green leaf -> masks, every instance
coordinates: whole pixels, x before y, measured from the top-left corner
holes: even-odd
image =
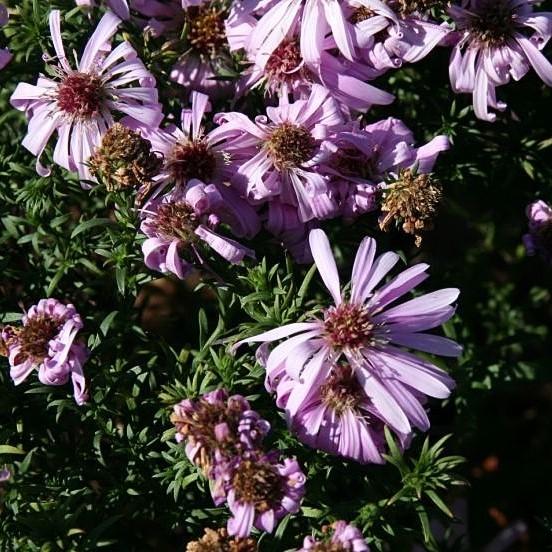
[[[9,445],[0,445],[0,454],[24,454],[26,453],[22,450],[16,447]]]
[[[112,220],[108,218],[94,218],[94,219],[83,221],[78,224],[73,230],[70,237],[73,238],[86,231],[92,228],[100,226],[106,226],[114,224]]]

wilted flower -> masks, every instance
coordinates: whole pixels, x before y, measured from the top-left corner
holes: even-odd
[[[336,133],[334,140],[338,148],[330,160],[324,168],[324,172],[331,177],[332,196],[340,206],[340,210],[346,219],[351,220],[362,214],[377,209],[379,197],[383,196],[385,210],[396,219],[400,219],[399,212],[403,213],[402,225],[408,220],[405,230],[417,225],[412,218],[416,214],[416,221],[422,221],[425,228],[430,228],[430,220],[436,206],[436,190],[438,186],[430,175],[439,154],[450,147],[449,139],[443,135],[436,136],[429,143],[416,148],[413,134],[401,120],[394,118],[388,118],[363,127],[356,125],[352,128]],[[416,203],[421,197],[424,201],[424,209]]]
[[[417,174],[410,169],[399,171],[398,179],[385,187],[381,204],[382,215],[379,222],[381,230],[388,230],[393,222],[401,224],[404,232],[415,236],[415,244],[419,247],[422,241],[422,232],[433,228],[433,219],[441,200],[442,190],[440,184],[427,174]]]
[[[39,380],[46,385],[63,385],[72,379],[75,401],[80,405],[87,401],[88,396],[82,367],[89,355],[88,349],[82,344],[75,341],[77,334],[83,327],[82,319],[72,304],[63,304],[58,299],[41,299],[37,305],[32,306],[23,317],[21,327],[5,326],[2,331],[2,340],[6,346],[9,363],[11,367],[10,375],[16,386],[26,379],[33,369],[38,369]]]
[[[324,526],[323,530],[326,534],[324,540],[319,540],[309,536],[304,539],[303,547],[297,552],[344,552],[348,551],[355,552],[369,552],[369,548],[360,530],[354,526],[342,520],[334,522],[329,528]]]
[[[11,54],[7,48],[0,48],[0,70],[4,68],[8,64],[12,57]],[[4,26],[8,21],[9,16],[8,11],[4,4],[0,4],[0,27]]]
[[[254,526],[260,530],[272,533],[278,520],[290,513],[298,512],[305,491],[304,487],[306,479],[296,460],[292,459],[285,459],[280,463],[277,453],[272,452],[267,454],[251,453],[236,458],[234,463],[229,466],[223,476],[228,505],[233,516],[229,520],[227,525],[229,534],[242,538],[247,537]]]
[[[290,337],[272,350],[266,361],[267,385],[274,390],[283,371],[297,381],[286,402],[287,415],[294,418],[302,407],[308,403],[328,380],[333,366],[341,360],[349,365],[378,418],[399,434],[407,435],[411,430],[411,423],[424,430],[429,427],[429,421],[420,399],[425,396],[447,399],[454,385],[453,380],[441,369],[401,348],[415,349],[433,354],[456,357],[461,353],[461,347],[452,340],[423,332],[446,322],[456,311],[451,305],[459,295],[459,289],[444,289],[417,297],[389,308],[391,304],[427,278],[428,265],[423,263],[412,266],[376,290],[376,287],[399,260],[399,256],[391,251],[375,257],[376,241],[365,237],[358,250],[353,267],[350,297],[346,298],[341,289],[337,269],[327,237],[322,230],[312,230],[310,234],[311,251],[322,278],[336,305],[324,309],[321,315],[308,321],[286,325],[246,339],[239,343],[256,342],[267,343]]]
[[[152,151],[151,142],[143,137],[139,133],[127,128],[119,123],[115,123],[103,137],[101,143],[89,160],[90,171],[93,176],[102,180],[108,191],[131,188],[135,189],[151,185],[155,176],[159,173],[162,163],[162,159]]]
[[[58,63],[53,69],[54,77],[40,76],[36,85],[20,83],[11,97],[11,102],[14,107],[25,112],[29,118],[28,132],[22,144],[37,157],[37,172],[45,177],[50,171],[41,165],[40,158],[53,133],[57,130],[58,138],[53,157],[54,162],[71,171],[77,172],[82,180],[91,180],[91,175],[86,162],[100,144],[102,137],[114,122],[113,112],[122,112],[147,125],[156,126],[163,120],[154,79],[137,56],[136,52],[128,42],[123,42],[110,52],[108,46],[121,20],[110,11],[105,14],[87,44],[76,70],[72,69],[65,55],[60,30],[60,12],[56,9],[50,13],[50,29],[57,57]],[[128,86],[137,80],[140,86]]]
[[[452,29],[446,25],[440,25],[428,19],[427,13],[430,8],[439,5],[443,6],[447,2],[439,1],[425,1],[391,0],[384,2],[377,1],[364,3],[357,0],[346,1],[350,11],[349,20],[353,28],[354,43],[358,44],[363,60],[372,68],[372,78],[382,74],[391,69],[397,69],[405,63],[415,63],[427,56],[435,47],[445,39]]]
[[[529,233],[523,236],[523,240],[528,255],[540,254],[547,262],[552,262],[552,206],[541,200],[532,203],[527,207],[526,212],[529,222]]]
[[[202,249],[207,245],[230,263],[235,264],[241,262],[245,256],[255,257],[253,251],[233,240],[215,232],[221,221],[230,224],[240,217],[240,207],[247,218],[252,208],[235,198],[230,203],[225,200],[232,195],[232,190],[225,190],[223,195],[220,189],[213,184],[207,185],[198,180],[191,179],[185,187],[178,187],[162,197],[150,199],[143,208],[143,220],[140,228],[148,238],[142,246],[146,267],[165,273],[172,273],[183,280],[195,264],[204,264]],[[236,232],[242,229],[237,225]]]
[[[552,65],[543,55],[542,51],[552,36],[552,13],[548,12],[533,13],[534,0],[465,0],[461,6],[455,5],[450,7],[449,12],[459,30],[459,39],[452,53],[449,72],[452,86],[455,92],[473,93],[473,103],[476,116],[481,119],[492,122],[496,119],[496,114],[489,112],[489,107],[503,111],[507,104],[496,99],[496,87],[507,84],[512,78],[518,82],[532,67],[538,75],[548,86],[552,86]]]
[[[257,543],[251,538],[237,538],[229,536],[226,528],[220,528],[216,530],[206,528],[204,536],[199,540],[188,543],[186,552],[257,552],[258,548]]]
[[[207,476],[212,476],[212,466],[218,462],[227,462],[246,451],[257,449],[270,428],[270,424],[251,409],[247,400],[241,395],[229,396],[227,390],[220,389],[207,393],[196,400],[186,399],[174,406],[171,419],[177,430],[176,438],[178,442],[186,441],[185,450],[190,461],[201,467]]]

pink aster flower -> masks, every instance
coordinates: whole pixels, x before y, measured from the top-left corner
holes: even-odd
[[[232,210],[238,203],[238,199],[233,200],[234,204],[225,201],[233,193],[229,190],[224,190],[224,195],[217,186],[193,179],[188,182],[187,187],[178,187],[164,196],[151,199],[144,207],[141,229],[148,238],[143,244],[142,248],[146,266],[164,273],[172,273],[181,279],[185,278],[194,265],[204,263],[202,249],[206,245],[232,264],[240,263],[246,255],[254,258],[254,252],[233,240],[215,232],[220,222],[226,220],[229,224],[240,219],[240,212]]]
[[[238,93],[245,93],[254,86],[262,86],[270,95],[275,95],[287,101],[288,96],[298,99],[309,97],[313,84],[320,84],[327,88],[331,95],[346,108],[361,111],[365,111],[373,105],[388,105],[394,100],[394,96],[365,82],[372,75],[362,64],[331,53],[329,47],[320,51],[320,61],[315,63],[307,62],[303,57],[300,45],[298,25],[293,25],[276,48],[270,51],[265,49],[265,45],[238,39],[244,33],[244,26],[250,27],[247,34],[248,38],[254,37],[256,27],[263,23],[247,16],[242,17],[249,17],[240,25],[232,24],[232,17],[227,24],[227,35],[231,44],[240,49],[244,49],[250,63],[238,85]]]
[[[184,25],[186,29],[186,33],[181,56],[172,69],[170,75],[170,79],[181,85],[208,94],[213,98],[221,97],[230,94],[234,88],[233,83],[229,80],[221,77],[219,74],[233,65],[225,32],[225,20],[228,14],[227,5],[219,0],[182,0],[182,7],[181,14],[178,18],[180,29]]]
[[[25,112],[29,118],[29,128],[22,144],[37,157],[37,172],[45,177],[50,171],[41,165],[40,158],[53,133],[57,131],[58,138],[53,156],[54,162],[71,171],[77,172],[82,180],[93,180],[86,163],[107,130],[114,122],[114,112],[122,112],[147,125],[156,126],[163,120],[154,80],[128,42],[123,42],[110,52],[109,44],[121,20],[111,12],[105,14],[86,46],[76,70],[72,69],[65,55],[60,30],[60,12],[56,9],[50,13],[50,29],[58,61],[54,69],[55,77],[40,76],[36,85],[20,83],[10,99],[14,107]],[[138,82],[138,86],[130,86],[134,82]]]
[[[540,254],[547,262],[552,262],[552,206],[541,200],[532,203],[527,207],[526,212],[529,222],[529,232],[523,236],[523,241],[528,255]]]
[[[247,537],[251,532],[253,526],[263,531],[271,533],[274,529],[278,520],[290,513],[297,513],[305,491],[304,487],[306,478],[299,465],[295,459],[285,459],[280,461],[276,452],[266,454],[254,453],[246,454],[237,458],[233,465],[227,469],[224,475],[224,484],[228,505],[232,515],[228,522],[227,528],[230,535],[242,538]]]
[[[252,123],[245,115],[236,112],[219,114],[217,122],[221,125],[214,133],[217,139],[225,139],[225,147],[233,146],[235,151],[251,158],[241,164],[232,180],[233,185],[254,204],[261,204],[277,196],[280,201],[296,208],[300,220],[304,222],[317,218],[327,218],[335,212],[335,206],[329,198],[326,179],[317,171],[317,166],[330,156],[336,148],[328,139],[334,126],[343,124],[343,117],[336,102],[322,86],[314,85],[308,100],[298,100],[291,104],[283,103],[276,107],[267,107],[267,117],[259,116]]]
[[[204,117],[210,108],[208,95],[193,91],[191,95],[191,108],[182,110],[180,128],[173,124],[163,128],[153,128],[127,117],[122,121],[125,126],[137,131],[152,144],[152,150],[161,154],[164,160],[163,167],[157,180],[161,189],[168,184],[185,185],[194,178],[206,183],[222,184],[230,180],[241,163],[246,162],[249,158],[249,151],[242,151],[239,145],[226,142],[219,138],[217,130],[208,132],[205,130]],[[258,223],[256,215],[243,217],[245,234],[252,236],[258,232]]]
[[[268,343],[289,338],[273,349],[266,360],[267,386],[276,390],[282,371],[297,381],[286,402],[287,415],[294,418],[300,410],[328,380],[333,366],[342,361],[350,366],[359,384],[380,420],[399,434],[409,434],[412,424],[422,427],[427,426],[427,417],[419,397],[427,396],[444,399],[448,397],[454,385],[453,380],[443,371],[427,360],[418,357],[404,349],[413,349],[437,355],[456,357],[461,353],[461,347],[452,340],[424,332],[445,323],[456,312],[452,304],[459,295],[459,289],[444,289],[408,300],[394,306],[390,305],[427,278],[428,265],[423,263],[412,266],[377,289],[378,285],[400,258],[396,253],[388,252],[375,258],[376,242],[371,238],[364,238],[358,250],[353,267],[350,296],[346,296],[341,289],[337,269],[327,237],[322,230],[313,230],[310,234],[311,251],[320,274],[336,305],[323,309],[322,316],[268,331],[237,343],[258,342]]]
[[[176,440],[185,443],[185,451],[190,461],[201,467],[207,476],[213,476],[213,467],[217,464],[232,461],[235,456],[239,456],[245,452],[258,449],[262,440],[270,428],[270,424],[251,408],[247,400],[240,395],[229,396],[228,392],[222,388],[202,395],[198,400],[186,399],[174,406],[171,420],[177,429]]]
[[[383,428],[385,423],[378,410],[374,406],[357,379],[351,366],[340,361],[327,369],[328,375],[326,381],[314,390],[310,397],[288,421],[290,427],[301,441],[314,448],[322,450],[331,454],[351,459],[364,464],[371,463],[384,464],[382,454],[387,451]],[[276,382],[277,406],[286,409],[294,388],[298,381],[287,374],[284,362],[280,366],[281,373],[277,375],[273,373],[273,378]],[[422,410],[419,416],[412,422],[424,431],[429,428],[429,420]],[[409,436],[398,434],[399,442],[403,448],[409,440]],[[417,398],[423,402],[422,397]]]
[[[452,52],[449,71],[452,86],[455,92],[472,93],[476,117],[491,122],[496,120],[496,114],[489,111],[489,108],[504,110],[507,104],[496,99],[496,87],[507,84],[511,79],[520,80],[532,67],[538,75],[548,86],[552,86],[552,65],[543,55],[542,51],[552,36],[552,12],[533,12],[534,0],[463,0],[462,6],[454,5],[450,7],[449,12],[459,30],[459,40]]]
[[[10,61],[12,56],[7,48],[0,48],[0,70],[4,68]],[[0,4],[0,27],[4,26],[8,22],[9,16],[8,11],[4,4]]]
[[[357,45],[363,60],[367,62],[372,69],[372,78],[392,69],[400,68],[404,63],[416,63],[425,57],[439,44],[443,42],[452,29],[447,24],[440,25],[430,20],[426,14],[417,11],[423,2],[392,1],[383,2],[379,0],[348,0],[344,3],[348,6],[348,21],[352,28],[353,43]],[[427,1],[427,5],[443,3]]]
[[[30,308],[22,320],[22,327],[5,326],[2,331],[2,339],[7,348],[9,364],[11,368],[10,375],[16,386],[22,383],[34,369],[38,369],[39,380],[46,385],[63,385],[72,380],[75,401],[80,405],[87,401],[88,395],[82,367],[89,355],[88,349],[79,342],[75,341],[77,334],[83,327],[81,318],[72,304],[64,304],[55,299],[43,299]]]
[[[305,537],[302,548],[297,552],[315,552],[323,550],[329,550],[359,552],[369,552],[369,548],[360,530],[344,521],[340,520],[333,523],[330,527],[331,530],[323,541],[318,540],[311,536]]]

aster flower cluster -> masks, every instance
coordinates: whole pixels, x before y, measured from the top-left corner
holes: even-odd
[[[460,356],[462,349],[458,344],[447,338],[424,332],[445,323],[455,312],[454,302],[460,293],[458,289],[443,289],[392,305],[426,279],[429,266],[424,263],[412,266],[378,288],[383,279],[398,262],[400,256],[390,251],[376,257],[376,241],[369,237],[362,241],[355,258],[349,295],[343,292],[328,239],[322,230],[312,230],[309,239],[315,262],[321,277],[335,304],[308,321],[294,323],[248,338],[237,344],[263,342],[258,356],[266,368],[266,387],[277,395],[277,405],[285,409],[290,427],[307,445],[363,463],[382,463],[385,451],[384,426],[393,429],[403,447],[408,443],[413,426],[423,431],[429,429],[429,420],[424,405],[428,397],[447,398],[454,386],[453,380],[440,368],[404,349],[411,349],[448,357]],[[287,338],[268,353],[265,345]]]
[[[367,233],[402,231],[419,251],[447,195],[447,185],[435,170],[459,130],[443,119],[442,130],[423,128],[426,141],[419,143],[406,122],[378,110],[395,102],[392,72],[425,59],[437,48],[450,48],[449,77],[453,92],[472,95],[475,117],[491,123],[508,106],[496,96],[499,87],[521,79],[532,69],[547,86],[552,86],[552,66],[543,53],[552,36],[552,13],[535,11],[536,0],[75,0],[75,10],[47,12],[51,43],[39,64],[45,71],[17,84],[8,100],[27,129],[20,145],[33,156],[40,182],[48,184],[60,174],[79,183],[82,203],[50,223],[71,225],[71,239],[96,226],[121,227],[123,207],[130,214],[125,228],[129,236],[112,256],[106,245],[85,244],[90,256],[67,253],[67,264],[78,263],[97,274],[113,272],[118,286],[127,276],[120,267],[140,251],[145,269],[134,277],[137,288],[153,277],[170,284],[211,284],[220,309],[219,325],[208,342],[203,334],[211,321],[200,323],[199,347],[186,343],[180,356],[169,340],[155,339],[181,363],[215,351],[231,364],[237,347],[258,344],[250,381],[264,371],[264,386],[287,423],[286,438],[316,455],[316,461],[352,465],[385,464],[391,450],[406,451],[418,433],[429,431],[431,404],[449,399],[456,381],[445,369],[448,360],[462,356],[462,346],[435,330],[454,317],[459,288],[420,292],[417,287],[429,277],[429,263],[419,262],[393,272],[403,257],[394,251],[378,252],[378,241]],[[170,418],[187,461],[181,463],[207,479],[213,503],[230,511],[225,528],[210,529],[186,547],[189,552],[256,552],[255,531],[275,533],[285,517],[299,513],[306,493],[306,470],[294,456],[265,446],[271,426],[244,397],[220,388],[174,405]],[[20,324],[1,328],[0,351],[8,358],[10,378],[17,387],[36,370],[41,384],[58,387],[71,382],[76,403],[82,406],[91,399],[83,368],[91,353],[82,339],[83,322],[74,305],[48,297],[28,309]],[[276,273],[279,287],[281,264],[263,274],[263,288],[244,299],[242,292],[254,278],[246,268],[282,245],[297,264],[314,262],[331,300],[303,300],[311,272],[299,294],[292,284],[286,300],[270,278]],[[338,520],[314,536],[305,536],[300,552],[370,551],[360,528]],[[529,229],[523,240],[527,252],[552,264],[552,207],[540,199],[527,207]],[[349,243],[333,243],[342,255],[336,257],[325,229],[330,221],[352,227],[356,250],[350,280],[343,286],[337,264],[348,264]],[[67,36],[61,35],[75,14],[92,27],[81,50],[69,52]],[[236,375],[210,370],[198,389],[208,388],[216,377],[228,387]],[[248,323],[243,318],[254,301],[262,302],[267,313]],[[108,211],[101,220],[86,220],[86,209],[95,201]],[[99,326],[104,338],[116,316],[123,326],[121,310],[107,316]],[[12,31],[7,8],[0,3],[0,26]],[[64,275],[65,264],[45,287],[48,296]],[[10,50],[0,48],[0,70],[13,58]],[[133,419],[121,421],[114,424],[131,434]],[[118,401],[125,381],[112,386]],[[23,55],[13,43],[10,47],[16,62]],[[1,470],[0,483],[12,477],[12,471]],[[100,271],[95,264],[99,257],[108,259]],[[102,300],[89,303],[100,311]],[[443,509],[436,493],[431,501]],[[331,511],[319,515],[335,520]]]
[[[65,385],[71,378],[75,400],[80,406],[88,400],[88,393],[82,367],[89,355],[89,351],[82,343],[76,340],[78,332],[83,328],[82,319],[72,304],[64,304],[55,299],[43,299],[30,308],[23,317],[21,326],[6,326],[2,328],[1,343],[10,365],[10,376],[16,386],[25,381],[32,371],[38,370],[38,377],[42,384],[56,386]]]
[[[253,527],[269,532],[274,530],[278,521],[287,514],[297,512],[304,494],[305,476],[295,459],[282,459],[277,451],[266,452],[262,448],[262,441],[270,428],[270,424],[251,409],[247,400],[240,395],[229,396],[225,390],[220,389],[204,395],[195,401],[187,399],[174,406],[171,419],[177,429],[176,440],[185,443],[185,451],[190,461],[199,466],[211,482],[211,492],[216,505],[227,503],[232,515],[227,524],[228,535],[242,539],[248,537]],[[211,541],[215,535],[209,534],[204,537]]]

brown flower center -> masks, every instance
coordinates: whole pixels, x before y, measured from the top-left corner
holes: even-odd
[[[346,347],[351,349],[371,345],[374,341],[374,325],[367,310],[364,306],[350,303],[342,303],[341,305],[327,309],[324,322],[324,331],[325,337],[332,348],[342,349]]]
[[[232,480],[232,486],[235,492],[237,501],[254,504],[256,511],[263,512],[271,509],[273,505],[278,503],[283,496],[282,485],[282,477],[277,471],[275,467],[269,463],[260,461],[245,460],[240,463]]]
[[[515,28],[515,24],[511,6],[509,0],[483,0],[476,5],[478,6],[470,20],[470,32],[475,36],[477,41],[488,46],[498,46],[502,44],[513,35]]]
[[[102,81],[98,76],[80,72],[74,72],[67,75],[58,87],[57,94],[57,106],[64,112],[72,117],[87,120],[92,118],[99,113],[104,97],[105,93]]]
[[[203,55],[208,56],[214,56],[224,48],[227,44],[224,22],[225,10],[219,8],[210,4],[202,6],[191,6],[186,11],[186,17],[187,37],[190,44],[194,50]]]
[[[174,203],[164,203],[159,206],[155,215],[155,225],[156,231],[159,236],[169,240],[176,239],[180,241],[183,246],[196,240],[195,230],[199,224],[197,215],[191,206],[184,202],[176,202]]]
[[[298,39],[290,39],[282,42],[274,51],[270,56],[265,67],[265,71],[269,80],[279,83],[285,83],[289,81],[293,78],[290,73],[296,71],[302,62],[299,43]]]
[[[335,366],[325,383],[321,386],[320,391],[323,403],[339,414],[347,410],[354,410],[365,398],[365,394],[353,372],[352,368],[348,365],[341,364]]]
[[[190,140],[183,142],[178,142],[173,149],[166,161],[166,167],[172,178],[179,184],[183,183],[191,179],[195,178],[207,183],[214,175],[216,168],[216,159],[209,147],[205,139],[201,138],[195,140]]]
[[[29,358],[36,362],[40,362],[48,355],[49,343],[57,334],[62,321],[58,318],[51,317],[43,314],[39,315],[28,319],[27,324],[18,329],[17,338],[21,346],[21,353],[25,358]]]
[[[278,170],[284,170],[298,167],[312,157],[316,143],[310,132],[305,127],[288,122],[285,122],[278,125],[274,128],[265,144],[265,147],[269,154],[274,164]]]

